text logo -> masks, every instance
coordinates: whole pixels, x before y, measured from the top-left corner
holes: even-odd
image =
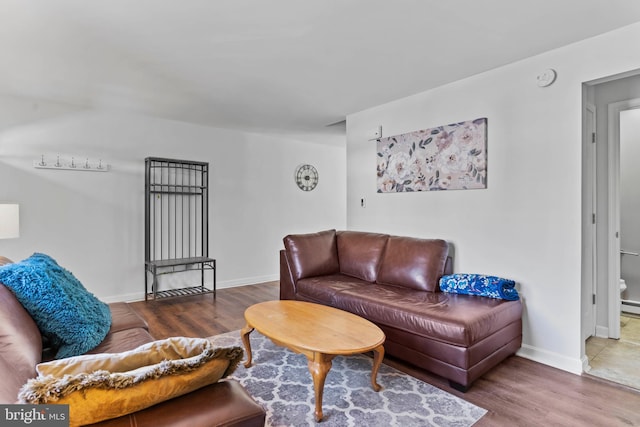
[[[55,427],[69,427],[69,405],[62,405],[50,404],[42,405],[12,404],[10,405],[0,405],[0,425],[9,427],[18,426]]]

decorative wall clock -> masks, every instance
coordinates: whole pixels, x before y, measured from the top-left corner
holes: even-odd
[[[294,179],[299,188],[304,191],[311,191],[317,186],[319,178],[318,172],[314,166],[307,164],[302,164],[297,167],[295,171]]]

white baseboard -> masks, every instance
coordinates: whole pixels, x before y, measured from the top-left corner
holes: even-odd
[[[99,299],[105,303],[124,302],[133,302],[137,301],[144,300],[144,292],[135,292],[137,293],[132,293],[120,295],[111,296],[107,297],[100,297]]]
[[[583,371],[583,361],[579,358],[570,358],[560,354],[541,349],[525,344],[523,344],[516,354],[521,357],[535,361],[565,371],[578,375],[581,375]]]
[[[217,290],[261,283],[279,280],[279,275],[266,275],[264,276],[259,276],[223,281],[218,281],[216,285]],[[144,300],[144,291],[140,292],[98,298],[105,303],[124,302],[132,302]]]
[[[250,285],[267,282],[279,280],[279,274],[277,275],[271,275],[257,276],[238,279],[223,281],[219,281],[217,284],[217,288],[220,289],[235,287],[239,286]]]
[[[605,326],[601,326],[597,325],[595,329],[595,335],[596,337],[607,338],[609,337],[609,328]]]

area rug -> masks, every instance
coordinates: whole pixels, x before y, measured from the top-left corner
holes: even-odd
[[[483,416],[487,411],[433,386],[403,373],[383,363],[376,378],[383,389],[379,392],[372,391],[371,382],[372,359],[366,355],[338,356],[334,359],[325,383],[323,402],[323,421],[316,424],[314,417],[315,402],[313,384],[305,356],[275,345],[268,339],[254,330],[250,336],[254,364],[248,369],[241,363],[230,377],[238,380],[267,411],[267,426],[358,426],[400,426],[404,427],[419,426],[453,426],[458,427],[471,426]],[[239,330],[211,338],[217,346],[242,345]]]

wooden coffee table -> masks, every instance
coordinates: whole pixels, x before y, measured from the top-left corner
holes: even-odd
[[[374,355],[371,378],[372,389],[379,391],[382,387],[376,382],[377,373],[384,356],[384,346],[385,336],[381,329],[371,322],[354,314],[330,307],[312,303],[297,301],[284,300],[259,303],[248,308],[245,312],[246,325],[240,332],[248,356],[244,366],[251,367],[252,357],[249,334],[255,329],[278,345],[288,348],[307,357],[309,370],[313,379],[315,396],[315,419],[320,422],[323,416],[322,409],[323,390],[326,377],[332,365],[333,358],[338,355],[353,355],[373,350]]]

